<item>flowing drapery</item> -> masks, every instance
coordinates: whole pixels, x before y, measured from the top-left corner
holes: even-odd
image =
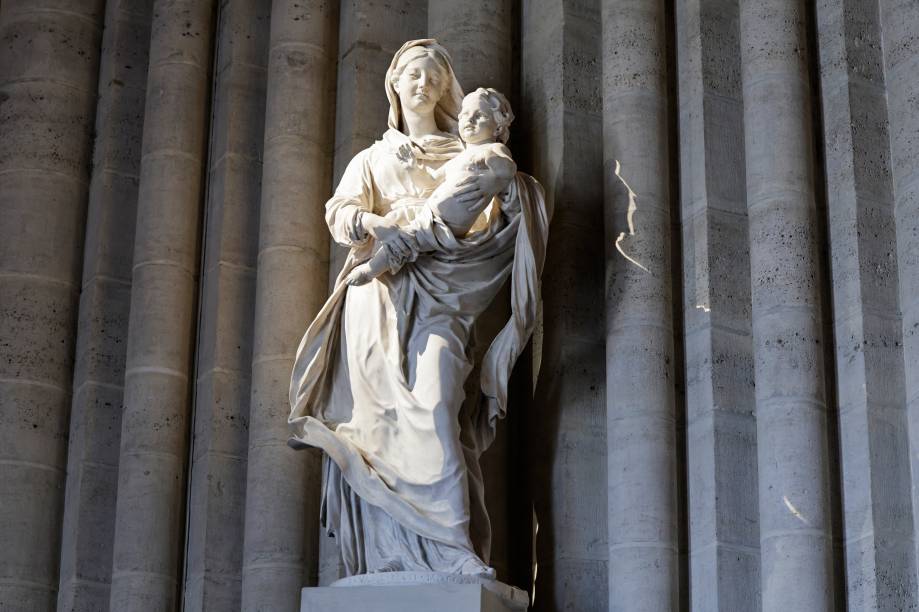
[[[398,146],[409,138],[391,129],[383,139],[353,159],[326,211],[333,238],[352,249],[329,299],[300,343],[291,383],[291,421],[297,441],[324,449],[332,462],[324,494],[325,521],[339,536],[359,543],[360,537],[342,531],[371,530],[374,525],[352,525],[357,511],[341,506],[352,492],[414,534],[487,561],[490,544],[487,525],[470,530],[470,505],[484,503],[478,458],[492,441],[495,421],[505,410],[507,378],[533,326],[539,275],[544,255],[548,221],[542,190],[533,178],[519,174],[502,199],[493,200],[485,228],[459,240],[441,226],[429,233],[436,250],[420,253],[400,270],[359,287],[342,283],[345,274],[370,256],[374,245],[355,228],[360,213],[395,214],[406,224],[429,210],[418,203],[436,187],[412,172],[427,176],[422,167],[408,168],[398,159]],[[482,365],[482,401],[466,403],[474,409],[463,415],[464,383],[473,366],[468,342],[476,318],[489,304],[510,274],[512,278],[512,317],[488,351]],[[440,165],[458,143],[450,136],[435,136],[414,144],[420,147],[418,164]],[[365,560],[353,564],[356,571],[368,571]],[[430,567],[449,572],[456,564],[452,559],[446,568]],[[329,488],[336,481],[349,490]],[[349,521],[340,522],[344,511]]]

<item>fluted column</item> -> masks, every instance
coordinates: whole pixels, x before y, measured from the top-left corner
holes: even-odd
[[[822,1],[817,3],[819,49],[831,261],[841,458],[847,602],[851,610],[901,610],[917,608],[916,555],[910,487],[910,460],[901,321],[899,306],[895,217],[881,31],[877,1]]]
[[[387,128],[388,106],[386,102],[384,85],[385,75],[393,56],[405,41],[425,37],[427,28],[427,0],[410,0],[390,5],[371,0],[341,0],[338,54],[337,99],[335,118],[333,173],[333,184],[336,184],[353,156],[380,138]],[[337,543],[323,535],[320,540],[319,583],[326,584],[339,578],[342,571]],[[334,282],[347,254],[347,250],[331,242],[330,253],[329,286]]]
[[[906,389],[906,400],[910,426],[913,519],[914,523],[913,540],[919,546],[919,165],[919,88],[914,77],[919,66],[919,45],[914,35],[919,27],[919,5],[903,0],[881,3],[881,17],[883,25],[883,45],[890,127],[892,173],[895,201],[900,304],[903,319],[902,323]]]
[[[107,3],[101,58],[95,128],[96,137],[85,243],[69,437],[67,483],[62,535],[60,585],[57,608],[62,612],[90,612],[107,609],[111,576],[119,445],[123,399],[124,366],[131,293],[132,261],[149,45],[152,0],[141,2],[111,0]]]
[[[603,115],[607,268],[606,325],[609,570],[609,611],[670,610],[677,605],[678,590],[677,491],[672,283],[671,268],[671,210],[668,126],[667,44],[664,0],[616,0],[602,5]]]
[[[889,125],[891,171],[896,229],[900,310],[902,314],[902,332],[905,391],[909,428],[912,483],[913,537],[914,546],[919,544],[919,404],[919,161],[919,85],[915,76],[919,66],[919,41],[915,38],[919,27],[919,6],[908,0],[878,2],[882,29],[882,43]]]
[[[260,188],[265,111],[265,89],[271,0],[227,0],[218,8],[207,195],[205,219],[199,325],[195,372],[194,430],[189,474],[187,544],[185,564],[184,611],[238,610],[240,605],[246,484],[253,316],[254,312]]]
[[[514,2],[510,0],[428,0],[428,35],[436,40],[448,50],[454,62],[455,73],[465,91],[471,91],[478,87],[494,87],[510,98],[513,69],[512,58],[514,19]]]
[[[428,0],[428,36],[436,39],[450,53],[457,78],[467,93],[478,87],[494,87],[515,103],[512,80],[513,4],[511,0],[464,1],[450,0]],[[508,536],[512,523],[520,517],[511,515],[529,511],[524,503],[520,508],[511,508],[511,497],[522,502],[523,498],[510,489],[513,483],[508,481],[510,454],[508,430],[519,423],[517,406],[525,406],[525,399],[512,394],[507,418],[498,424],[495,440],[481,458],[481,468],[485,489],[485,498],[491,526],[491,546],[489,562],[496,570],[499,579],[509,581],[510,554]],[[480,362],[491,342],[510,317],[510,293],[508,284],[476,322],[476,363]],[[470,374],[470,382],[479,377],[478,369]],[[510,129],[513,136],[519,131],[519,122]],[[478,396],[470,393],[468,400],[474,401]],[[475,389],[475,383],[469,382],[467,389]]]
[[[833,610],[834,598],[829,459],[820,255],[821,223],[816,207],[813,154],[812,101],[808,71],[808,42],[806,34],[806,3],[796,0],[742,0],[740,13],[747,197],[749,223],[757,429],[762,593],[763,610]]]
[[[102,0],[63,3],[43,0],[18,1],[4,0],[0,13],[0,209],[0,425],[0,607],[21,611],[53,610],[57,594],[73,356],[84,229],[104,6]]]
[[[318,562],[318,511],[320,476],[318,451],[295,452],[286,446],[289,380],[299,340],[325,299],[328,275],[328,232],[324,220],[324,204],[332,191],[330,185],[338,3],[316,3],[309,11],[300,0],[275,0],[272,5],[264,137],[264,147],[251,382],[242,587],[242,611],[299,609],[300,587],[316,583]]]
[[[536,577],[533,610],[596,612],[607,611],[607,564],[606,491],[602,485],[606,477],[605,377],[604,338],[597,333],[597,321],[603,320],[603,242],[602,141],[594,136],[601,132],[601,65],[596,59],[600,51],[600,1],[536,0],[521,5],[521,97],[514,153],[520,167],[541,180],[553,211],[545,269],[542,276],[542,316],[533,339],[533,374],[536,386],[532,399],[523,405],[527,448],[514,448],[511,454],[525,453],[537,530],[535,546]],[[514,514],[511,523],[527,521],[527,515]],[[510,557],[521,557],[526,551],[513,547]],[[561,63],[568,67],[564,74],[556,68]]]
[[[678,75],[682,245],[683,255],[683,317],[685,329],[688,500],[691,609],[710,611],[759,610],[760,588],[758,514],[756,467],[757,454],[752,346],[749,247],[744,175],[743,106],[740,71],[739,9],[737,0],[689,0],[676,3]]]
[[[126,363],[110,608],[120,612],[172,610],[178,605],[185,511],[185,477],[188,446],[191,355],[195,336],[197,270],[210,85],[212,36],[215,4],[212,0],[158,0],[154,1],[133,267],[133,282]]]

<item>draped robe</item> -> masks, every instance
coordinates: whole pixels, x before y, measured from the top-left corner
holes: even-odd
[[[488,573],[490,537],[478,458],[493,439],[496,419],[504,415],[509,374],[532,329],[549,220],[542,189],[532,177],[519,173],[501,199],[496,197],[483,215],[482,228],[457,239],[438,219],[429,219],[421,246],[403,267],[359,287],[342,282],[349,271],[369,258],[376,245],[360,228],[360,217],[367,212],[396,216],[401,226],[431,212],[421,202],[437,187],[424,168],[436,168],[461,150],[462,145],[453,135],[431,135],[413,143],[401,132],[390,128],[382,139],[353,158],[326,208],[326,218],[333,240],[351,249],[333,291],[300,343],[290,384],[292,447],[317,446],[327,453],[321,515],[326,528],[338,538],[348,575],[390,569]],[[512,317],[493,342],[481,364],[480,396],[465,404],[464,382],[473,368],[470,340],[475,321],[511,275]],[[407,143],[414,147],[416,162],[409,164],[398,150]]]

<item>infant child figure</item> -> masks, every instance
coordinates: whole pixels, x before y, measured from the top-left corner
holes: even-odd
[[[505,190],[516,173],[516,165],[505,143],[513,114],[505,97],[494,89],[480,88],[464,97],[458,119],[459,134],[465,144],[465,150],[431,173],[432,179],[444,181],[423,204],[431,214],[421,215],[402,229],[403,235],[409,238],[414,250],[423,251],[422,244],[432,245],[437,240],[419,240],[419,233],[432,231],[432,223],[442,222],[456,238],[464,238],[495,196]],[[398,269],[405,261],[382,244],[367,262],[357,266],[347,275],[346,282],[351,285],[362,285],[386,272]],[[491,186],[493,192],[488,192],[471,204],[457,196],[446,196],[479,177],[489,179],[483,183]],[[410,151],[399,151],[408,159],[413,159]]]

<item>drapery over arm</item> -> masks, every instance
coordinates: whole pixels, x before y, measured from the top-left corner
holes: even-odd
[[[364,244],[369,238],[361,223],[361,216],[366,212],[373,212],[373,185],[369,158],[371,149],[365,149],[356,155],[349,163],[333,196],[326,204],[326,221],[333,239],[343,246],[352,247]]]
[[[539,281],[545,256],[551,211],[547,207],[543,189],[533,177],[518,172],[515,185],[522,216],[517,235],[511,275],[511,318],[492,343],[482,361],[481,388],[486,403],[478,418],[488,420],[479,426],[481,450],[488,447],[493,437],[496,420],[504,416],[506,410],[508,381],[515,362],[522,351],[535,325],[537,304],[539,293]]]

